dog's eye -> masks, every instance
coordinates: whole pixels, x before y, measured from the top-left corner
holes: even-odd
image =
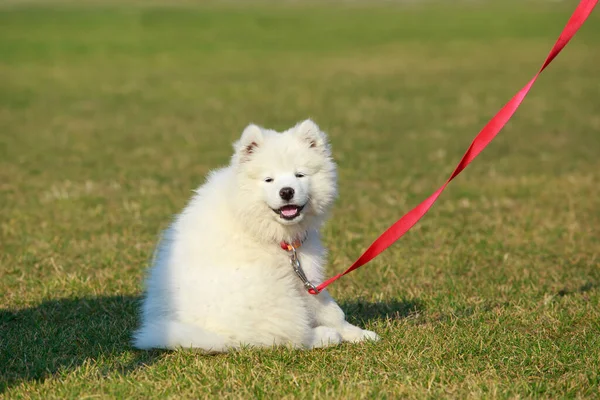
[[[301,173],[296,173],[295,176],[297,178],[301,178],[305,177],[305,174]]]
[[[268,178],[264,179],[264,182],[270,183],[273,182],[273,178]]]

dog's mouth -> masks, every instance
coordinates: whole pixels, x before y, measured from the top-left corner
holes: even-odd
[[[274,212],[279,215],[282,219],[287,220],[292,220],[298,217],[301,213],[304,207],[304,205],[301,206],[290,204],[282,207],[278,209],[273,209]]]

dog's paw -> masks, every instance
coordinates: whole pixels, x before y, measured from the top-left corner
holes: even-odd
[[[380,336],[375,333],[375,332],[367,330],[362,330],[362,335],[359,341],[374,341],[372,342],[378,341],[381,339]]]
[[[324,326],[320,326],[312,329],[312,334],[313,334],[311,343],[310,348],[318,348],[330,346],[340,344],[342,341],[342,336],[336,329]]]
[[[375,332],[361,329],[355,326],[351,326],[346,328],[343,332],[343,340],[349,342],[356,343],[366,341],[377,341],[381,339]]]

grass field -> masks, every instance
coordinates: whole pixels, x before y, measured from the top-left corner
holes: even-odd
[[[289,5],[178,4],[58,3],[0,4],[0,398],[79,398],[88,397],[351,398],[572,398],[597,397],[600,389],[600,55],[600,16],[597,12],[536,85],[517,115],[479,160],[449,187],[433,210],[409,234],[372,263],[338,281],[330,288],[353,322],[378,332],[383,341],[314,351],[246,350],[215,357],[189,352],[134,351],[128,342],[134,327],[143,274],[160,231],[181,208],[209,170],[227,163],[232,143],[249,121],[280,130],[310,116],[329,133],[340,172],[340,196],[323,236],[330,251],[329,274],[343,271],[381,231],[443,183],[477,131],[537,70],[577,2],[463,3],[452,7],[439,3]]]

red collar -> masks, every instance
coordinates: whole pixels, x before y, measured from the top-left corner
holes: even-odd
[[[297,249],[302,246],[303,241],[297,239],[291,243],[289,243],[285,241],[280,242],[280,245],[282,249],[288,251],[292,251],[293,249]]]
[[[294,241],[290,242],[282,241],[280,242],[280,246],[283,250],[287,251],[291,251],[295,249],[299,249],[306,240],[308,237],[308,232],[307,232],[300,238],[302,239],[295,239]]]

